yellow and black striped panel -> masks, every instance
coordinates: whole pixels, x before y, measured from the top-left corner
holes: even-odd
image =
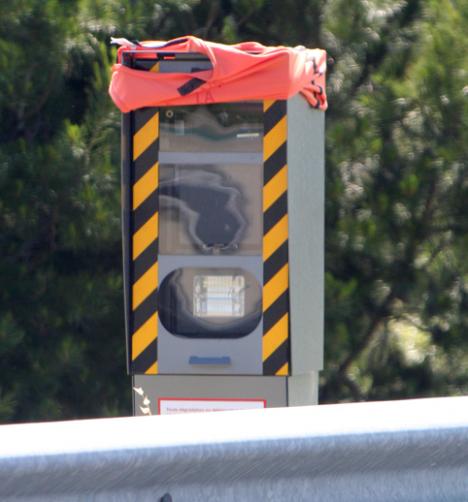
[[[131,334],[131,374],[156,374],[158,370],[157,346],[158,324],[157,292],[158,286],[158,198],[159,168],[158,160],[159,142],[159,108],[146,108],[133,112],[132,168],[131,213],[131,262],[130,271],[131,293],[131,320],[130,324]]]
[[[264,221],[263,236],[263,270],[264,274],[263,297],[263,336],[262,349],[263,375],[289,375],[290,350],[289,339],[289,284],[288,261],[288,228],[287,195],[287,103],[283,100],[277,101],[264,101],[263,107],[264,113],[264,130],[263,151],[264,173],[263,202],[263,217]]]
[[[133,68],[135,69],[153,72],[157,74],[160,70],[160,61],[155,59],[135,59],[133,63]]]

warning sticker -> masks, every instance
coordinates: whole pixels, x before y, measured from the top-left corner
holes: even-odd
[[[209,412],[228,411],[250,409],[259,409],[266,408],[266,400],[262,399],[226,399],[184,398],[160,398],[158,402],[158,414],[162,415],[175,414],[190,413]]]

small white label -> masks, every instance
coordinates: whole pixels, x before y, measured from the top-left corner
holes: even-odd
[[[261,409],[266,407],[266,401],[262,399],[228,399],[224,400],[220,399],[191,399],[169,398],[160,398],[158,404],[159,415],[190,413],[209,412],[228,411],[250,409]]]
[[[255,138],[260,136],[261,135],[257,132],[258,133],[237,133],[236,137],[239,138]]]

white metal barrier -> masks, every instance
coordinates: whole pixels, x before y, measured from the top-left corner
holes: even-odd
[[[0,426],[0,500],[55,501],[93,500],[152,501],[361,501],[468,501],[468,397],[272,409],[185,415],[93,420]]]

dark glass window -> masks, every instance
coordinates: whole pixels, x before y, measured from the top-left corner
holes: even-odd
[[[159,289],[159,317],[164,327],[172,334],[181,336],[199,338],[236,338],[248,335],[254,330],[260,321],[262,313],[262,301],[260,284],[252,274],[241,268],[215,268],[184,267],[175,270],[166,276]]]
[[[161,164],[159,172],[159,199],[160,213],[159,217],[160,255],[209,254],[260,255],[262,250],[262,165],[204,165]]]
[[[237,103],[230,103],[162,108],[160,115],[160,152],[262,152],[263,144],[263,102],[239,102]]]

